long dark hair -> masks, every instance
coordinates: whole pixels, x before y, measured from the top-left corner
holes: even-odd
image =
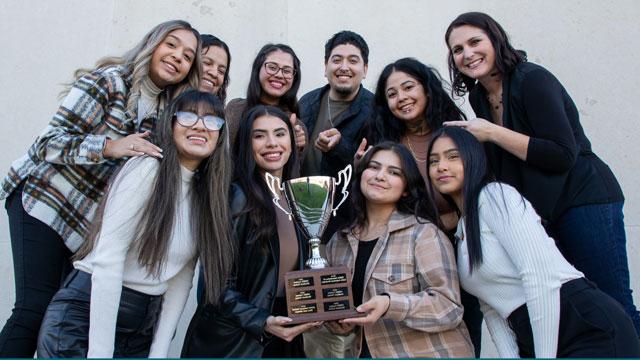
[[[261,97],[263,93],[259,78],[260,71],[264,64],[268,55],[278,50],[290,54],[293,59],[293,65],[295,72],[293,79],[291,80],[292,84],[291,88],[279,99],[278,107],[282,110],[297,114],[299,113],[299,109],[297,97],[297,93],[300,87],[301,77],[300,61],[292,48],[287,45],[281,44],[267,44],[260,49],[253,63],[246,97],[247,103],[247,109],[250,109],[257,105],[261,104]]]
[[[438,72],[433,68],[424,64],[414,58],[403,58],[385,66],[378,80],[374,99],[375,115],[368,123],[365,131],[365,136],[371,145],[384,140],[399,142],[405,134],[406,128],[405,122],[395,117],[389,108],[386,95],[386,84],[389,77],[392,73],[397,71],[405,73],[417,80],[423,87],[428,98],[424,113],[428,128],[432,131],[439,129],[444,121],[467,119],[464,114],[451,99],[443,87],[444,82]]]
[[[509,74],[519,63],[528,61],[525,51],[517,50],[511,45],[507,34],[498,22],[485,13],[477,12],[468,12],[460,15],[454,19],[447,29],[445,35],[445,40],[448,50],[448,64],[450,79],[452,82],[452,93],[459,96],[463,96],[474,88],[476,84],[476,80],[461,73],[456,66],[453,57],[453,53],[449,45],[449,38],[451,33],[455,28],[466,25],[472,26],[480,29],[486,33],[491,42],[495,52],[495,57],[496,67],[501,74]]]
[[[382,150],[389,150],[396,154],[400,159],[403,174],[405,183],[405,190],[406,194],[401,197],[396,204],[397,211],[402,213],[414,215],[417,218],[425,219],[437,225],[438,222],[434,208],[432,198],[427,191],[424,180],[413,157],[407,148],[402,144],[390,141],[385,141],[376,145],[365,153],[363,157],[357,165],[350,189],[351,203],[353,207],[352,214],[353,218],[348,227],[352,233],[365,227],[368,223],[366,207],[367,201],[362,192],[360,184],[363,172],[367,169],[371,160],[375,153]]]
[[[215,95],[195,90],[187,90],[172,101],[164,112],[154,135],[154,142],[163,149],[163,159],[159,161],[158,171],[153,184],[153,190],[142,209],[140,221],[136,225],[135,235],[133,245],[138,255],[138,263],[145,267],[150,274],[158,276],[167,260],[170,237],[176,221],[175,213],[181,186],[181,169],[178,151],[173,138],[174,114],[178,111],[185,110],[194,111],[200,106],[205,106],[216,116],[224,117],[223,104]],[[190,205],[192,234],[204,271],[207,301],[213,303],[218,301],[232,265],[235,253],[229,229],[228,192],[230,181],[230,166],[227,129],[224,125],[220,132],[214,152],[200,163],[192,179]],[[89,237],[74,258],[84,258],[93,248],[100,230],[104,208],[104,204],[99,211]],[[117,191],[119,174],[107,193]],[[127,163],[123,171],[127,171],[127,166],[135,166],[135,162],[140,161],[141,158],[134,158]]]
[[[230,76],[231,54],[228,45],[223,41],[217,37],[213,35],[209,34],[202,34],[200,38],[202,42],[202,48],[204,53],[209,47],[215,46],[222,48],[225,52],[227,56],[228,61],[225,74],[224,79],[217,94],[216,94],[221,100],[223,104],[226,102],[227,92],[227,88],[229,84],[230,80]]]
[[[440,138],[450,138],[456,146],[460,155],[464,170],[464,181],[462,191],[463,205],[463,209],[458,209],[460,216],[465,218],[465,224],[467,247],[469,255],[469,266],[472,271],[483,262],[482,251],[480,237],[480,225],[478,204],[481,190],[494,179],[490,171],[484,149],[480,142],[469,131],[456,127],[444,127],[435,132],[428,148],[427,156],[431,156],[434,143]],[[453,199],[448,194],[441,194],[451,205],[455,206]],[[429,183],[429,193],[433,196],[435,191],[431,180]]]
[[[258,105],[247,112],[246,116],[242,118],[233,153],[237,156],[234,168],[234,181],[239,184],[247,199],[246,205],[241,214],[248,213],[252,231],[254,231],[257,238],[265,244],[272,235],[278,231],[275,221],[276,215],[272,200],[272,196],[267,186],[262,169],[257,166],[252,149],[252,131],[255,120],[263,116],[273,116],[283,121],[286,125],[290,134],[291,154],[283,169],[282,176],[283,181],[291,179],[293,170],[298,158],[297,148],[295,145],[294,132],[287,115],[281,110],[275,106]]]

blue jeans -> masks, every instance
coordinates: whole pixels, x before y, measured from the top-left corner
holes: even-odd
[[[630,287],[629,272],[626,249],[626,240],[623,217],[623,201],[614,203],[586,205],[575,207],[570,209],[556,221],[547,227],[547,231],[555,240],[560,250],[567,260],[583,273],[586,278],[596,283],[601,290],[619,302],[632,320],[637,333],[640,334],[640,314],[634,304]]]

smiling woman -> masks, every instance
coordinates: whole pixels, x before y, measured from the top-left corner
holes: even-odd
[[[233,146],[240,126],[241,120],[246,117],[246,113],[254,107],[260,105],[269,105],[277,107],[288,114],[289,120],[293,125],[296,145],[301,150],[306,144],[306,128],[302,122],[298,121],[299,113],[297,94],[301,80],[300,61],[291,47],[283,44],[267,44],[260,50],[253,63],[246,99],[234,99],[226,106],[227,119],[230,129],[231,142]]]
[[[158,24],[134,47],[119,57],[107,57],[100,60],[92,70],[81,69],[75,72],[75,81],[66,88],[61,105],[46,129],[36,140],[25,155],[13,163],[0,191],[0,199],[6,198],[16,281],[16,302],[12,314],[0,334],[0,357],[32,357],[35,351],[38,332],[46,307],[70,268],[69,258],[83,243],[111,175],[129,157],[143,155],[162,158],[162,149],[148,140],[162,109],[185,86],[197,87],[200,80],[200,52],[199,33],[185,21],[174,20]]]
[[[182,357],[304,357],[301,333],[320,324],[312,323],[287,326],[291,319],[287,317],[284,289],[284,274],[289,271],[302,269],[305,258],[303,236],[283,212],[275,210],[265,177],[265,172],[280,177],[284,182],[292,177],[293,168],[297,161],[297,151],[294,141],[292,125],[284,112],[273,106],[259,105],[248,112],[242,122],[234,150],[237,156],[230,200],[233,222],[232,227],[239,251],[235,270],[222,296],[222,303],[216,306],[203,300],[191,321],[182,352]]]
[[[232,263],[233,249],[228,228],[227,192],[230,178],[227,138],[224,127],[222,103],[214,95],[189,89],[169,104],[160,122],[156,140],[164,149],[162,161],[149,156],[134,157],[125,164],[112,183],[98,213],[94,226],[85,243],[75,256],[74,269],[52,300],[44,318],[38,341],[38,357],[167,357],[169,346],[190,291],[196,262],[200,257],[209,302],[217,303]]]

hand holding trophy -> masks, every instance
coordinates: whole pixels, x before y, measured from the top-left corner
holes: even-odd
[[[294,220],[309,240],[310,256],[305,265],[310,270],[293,271],[285,274],[285,282],[288,316],[293,319],[292,324],[314,321],[324,321],[363,316],[354,309],[351,288],[351,271],[345,266],[329,268],[327,260],[321,257],[319,248],[320,240],[332,214],[335,216],[337,210],[346,200],[348,195],[347,191],[353,168],[349,165],[338,173],[338,180],[329,176],[316,176],[296,178],[282,183],[280,179],[268,173],[265,174],[267,184],[273,196],[273,203],[291,218],[292,214]],[[342,198],[334,209],[333,204],[337,185],[342,185]],[[282,192],[292,212],[290,212],[280,206],[279,199]]]

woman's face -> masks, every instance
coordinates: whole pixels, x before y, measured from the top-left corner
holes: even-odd
[[[208,106],[199,105],[194,109],[187,109],[181,110],[182,114],[192,118],[194,113],[198,118],[192,125],[174,115],[173,132],[173,137],[178,153],[179,160],[181,165],[193,171],[195,171],[203,160],[209,157],[214,152],[219,138],[220,130],[211,130],[205,126],[203,117],[208,116],[215,116]]]
[[[226,52],[222,47],[216,46],[210,46],[202,50],[203,76],[200,85],[200,90],[217,95],[224,81],[228,66],[228,57]]]
[[[462,74],[474,79],[483,80],[489,77],[496,72],[495,59],[495,50],[488,36],[482,29],[468,25],[463,25],[452,30],[448,40],[448,45],[456,67]]]
[[[149,70],[149,76],[155,85],[161,88],[181,82],[187,76],[196,57],[196,51],[198,43],[196,36],[190,30],[182,29],[177,29],[170,32],[155,49],[151,58]]]
[[[263,92],[261,100],[266,104],[273,105],[277,105],[280,98],[293,86],[293,79],[295,74],[291,75],[291,70],[295,71],[293,58],[291,54],[278,50],[276,50],[268,54],[260,69],[259,76],[259,81]]]
[[[395,205],[405,192],[406,185],[400,157],[391,150],[378,150],[371,158],[361,176],[360,185],[361,191],[368,204],[385,205]]]
[[[458,149],[454,142],[448,137],[440,136],[434,143],[428,159],[429,164],[428,169],[430,182],[436,190],[443,194],[449,195],[455,198],[461,195],[464,182],[464,169],[463,162]]]
[[[264,115],[255,119],[252,126],[251,143],[254,159],[258,168],[273,175],[281,178],[283,170],[291,154],[291,135],[286,123],[281,119],[277,117],[269,115]]]
[[[400,71],[393,71],[388,78],[386,82],[385,92],[388,106],[392,114],[399,119],[406,122],[413,123],[424,120],[424,115],[428,99],[424,87],[418,80],[404,72]]]

